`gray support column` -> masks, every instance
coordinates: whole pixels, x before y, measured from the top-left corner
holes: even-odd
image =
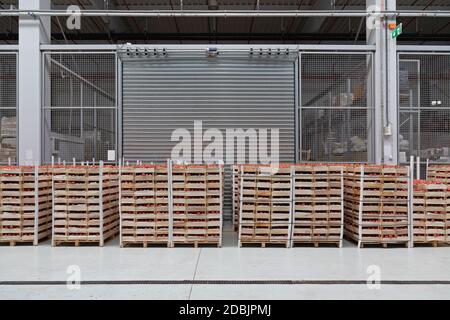
[[[376,19],[368,19],[367,34],[367,42],[376,46],[373,76],[373,87],[374,89],[373,98],[375,110],[373,119],[367,118],[371,122],[374,128],[374,159],[376,163],[381,163],[396,164],[398,161],[398,123],[397,100],[397,65],[396,40],[391,38],[391,32],[388,27],[390,23],[395,23],[395,19],[377,21]],[[367,0],[366,4],[369,10],[396,10],[396,0]]]
[[[41,63],[40,44],[46,44],[50,43],[50,17],[19,17],[19,58],[18,87],[19,99],[18,122],[18,150],[19,164],[23,164],[41,163],[41,86],[42,74]],[[24,10],[46,10],[50,9],[50,0],[19,0],[19,9]]]

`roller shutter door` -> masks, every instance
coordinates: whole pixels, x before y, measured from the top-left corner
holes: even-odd
[[[202,121],[203,131],[212,128],[220,129],[224,136],[226,128],[278,128],[280,137],[280,162],[293,162],[295,158],[295,128],[294,105],[295,95],[294,62],[288,59],[216,58],[203,58],[178,59],[165,58],[141,60],[124,60],[122,72],[122,152],[124,159],[132,161],[139,160],[145,162],[163,162],[170,158],[172,149],[178,143],[171,141],[172,132],[177,129],[184,128],[190,131],[193,137],[194,121]],[[226,178],[225,201],[225,214],[228,219],[231,213],[231,176],[228,168]]]

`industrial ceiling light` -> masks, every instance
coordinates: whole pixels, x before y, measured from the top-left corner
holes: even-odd
[[[218,10],[219,8],[217,0],[209,0],[208,3],[208,9],[211,10]]]

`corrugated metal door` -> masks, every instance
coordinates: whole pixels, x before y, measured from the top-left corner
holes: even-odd
[[[225,128],[256,128],[279,128],[280,162],[293,162],[295,158],[295,83],[294,60],[285,58],[233,58],[219,57],[211,58],[165,58],[124,60],[122,64],[123,86],[122,99],[122,151],[124,159],[132,161],[139,160],[146,162],[163,162],[170,158],[172,149],[178,142],[171,142],[172,131],[183,127],[190,131],[193,137],[194,121],[202,121],[203,130],[214,128],[222,130],[225,138]],[[226,171],[225,210],[228,219],[231,211],[231,184],[230,171]]]

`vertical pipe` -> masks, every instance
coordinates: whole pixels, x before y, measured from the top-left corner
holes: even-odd
[[[35,162],[34,171],[34,210],[34,236],[33,243],[35,246],[38,245],[39,239],[39,171],[38,167]]]
[[[220,239],[219,246],[222,247],[223,237],[223,171],[222,171],[224,168],[222,162],[223,161],[219,161],[219,174],[220,194]]]
[[[411,175],[414,180],[414,156],[411,155],[410,157],[410,161]]]
[[[294,245],[294,238],[295,218],[295,213],[294,215],[295,207],[295,192],[296,182],[295,165],[291,165],[290,176],[290,203],[289,224],[289,247],[293,247]]]
[[[169,217],[169,233],[168,246],[173,247],[173,197],[173,193],[172,172],[172,160],[168,158],[167,163],[168,187],[168,197]]]
[[[360,198],[359,205],[358,224],[358,248],[360,248],[362,243],[362,213],[364,197],[364,165],[360,165]]]
[[[413,218],[414,212],[413,214],[414,202],[414,182],[412,177],[413,175],[413,169],[412,167],[408,167],[408,239],[409,239],[408,243],[408,247],[411,248],[414,246],[414,222]]]
[[[243,165],[241,165],[240,172],[240,180],[241,178],[240,185],[240,189],[239,200],[240,204],[239,211],[239,223],[238,242],[238,246],[241,247],[242,247],[241,235],[242,233],[242,217],[243,211],[242,213],[243,203],[243,184],[244,178]]]
[[[103,161],[100,161],[99,166],[99,199],[100,215],[99,219],[100,231],[100,246],[103,247],[104,243],[104,218],[103,197]]]
[[[118,181],[119,185],[119,230],[119,239],[120,247],[123,247],[122,230],[122,163],[120,158],[119,160],[118,167],[119,173],[118,171],[119,177]]]
[[[51,236],[52,234],[51,240],[52,246],[55,246],[55,206],[55,176],[53,172],[52,173],[52,227]]]
[[[344,229],[344,170],[342,166],[341,171],[341,225],[340,238],[339,245],[340,249],[343,245]]]
[[[420,171],[421,167],[420,162],[420,157],[417,157],[417,164],[416,171],[417,169],[416,174],[418,180],[419,178],[419,181],[421,176]]]

